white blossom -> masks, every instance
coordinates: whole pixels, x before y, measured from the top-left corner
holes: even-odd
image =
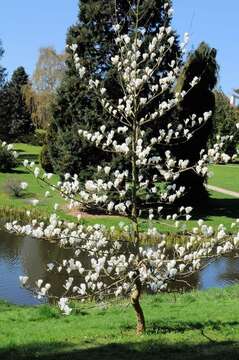
[[[29,278],[28,276],[19,276],[19,279],[22,285],[25,285],[27,282]]]
[[[28,184],[27,182],[26,182],[21,182],[20,185],[21,189],[25,190],[26,188],[27,190]]]

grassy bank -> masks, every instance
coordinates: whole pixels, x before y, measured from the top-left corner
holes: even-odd
[[[21,165],[22,161],[26,158],[38,164],[40,148],[42,147],[24,144],[17,144],[13,147],[19,152],[19,166],[10,172],[0,172],[0,209],[4,213],[4,208],[8,209],[9,208],[15,209],[16,211],[20,209],[20,213],[24,210],[33,210],[37,209],[44,217],[52,213],[53,207],[55,203],[63,204],[64,200],[60,197],[58,193],[51,191],[51,195],[47,198],[45,196],[45,192],[49,190],[48,186],[42,183],[31,174],[28,173],[25,168]],[[7,191],[7,184],[12,181],[21,182],[27,182],[29,186],[22,197],[16,197]],[[31,203],[31,199],[38,199],[39,203],[37,207],[34,207]],[[60,209],[59,214],[70,220],[70,217],[65,214]],[[52,179],[52,183],[57,183],[58,178],[55,174]]]
[[[20,165],[10,173],[0,173],[0,212],[1,218],[5,213],[7,217],[12,211],[13,216],[21,217],[24,210],[36,210],[44,217],[52,213],[54,204],[57,203],[61,206],[57,212],[60,217],[65,220],[74,221],[76,218],[68,213],[65,208],[65,202],[57,192],[51,192],[51,196],[47,198],[43,195],[48,190],[48,186],[44,184],[25,171],[24,167]],[[194,219],[189,221],[189,227],[191,228],[196,225],[196,219],[203,218],[210,225],[216,226],[222,223],[228,226],[237,218],[239,218],[239,200],[223,194],[211,192],[211,198],[209,204],[194,213]],[[217,165],[212,167],[214,175],[209,182],[210,184],[224,187],[230,190],[239,191],[239,165]],[[39,154],[42,147],[23,144],[15,144],[15,148],[19,153],[19,161],[22,162],[26,157],[38,164]],[[20,198],[12,197],[6,190],[6,183],[14,178],[15,181],[26,181],[29,186],[24,196]],[[126,221],[119,217],[99,216],[83,217],[84,224],[93,224],[98,223],[110,226],[118,224],[120,220]],[[177,231],[168,225],[171,223],[165,220],[162,222],[156,222],[155,225],[163,231]],[[39,203],[37,207],[33,207],[30,203],[32,199],[38,199]],[[58,182],[58,178],[55,174],[51,180],[53,184]],[[143,223],[142,230],[146,227]]]
[[[159,359],[166,360],[175,359],[179,360],[196,359],[230,360],[239,358],[239,315],[238,308],[239,286],[221,290],[216,288],[205,292],[196,292],[180,295],[145,296],[142,301],[147,323],[147,331],[145,335],[137,337],[134,332],[135,319],[132,308],[126,304],[112,307],[105,310],[98,308],[91,310],[84,309],[76,315],[62,317],[55,308],[51,308],[47,306],[33,307],[21,307],[0,303],[0,359],[20,359],[82,359],[113,359],[117,360],[128,359]]]

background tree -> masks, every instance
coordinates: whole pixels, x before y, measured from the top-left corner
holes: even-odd
[[[8,172],[14,168],[17,164],[17,159],[16,161],[17,155],[16,151],[12,150],[12,145],[7,145],[6,142],[2,142],[0,139],[0,171],[5,172],[5,171]]]
[[[32,115],[32,118],[36,127],[46,129],[51,121],[51,108],[55,98],[57,88],[60,84],[65,72],[65,67],[66,53],[58,54],[53,47],[46,47],[44,48],[40,48],[39,52],[39,56],[31,81],[24,89],[25,100]]]
[[[239,122],[239,112],[238,108],[231,106],[229,98],[220,90],[214,90],[215,100],[215,111],[214,115],[212,119],[213,125],[213,132],[211,138],[211,143],[215,141],[217,135],[223,136],[227,136],[231,134],[231,130],[235,125],[235,124]],[[236,135],[231,140],[227,142],[226,148],[226,152],[231,155],[231,156],[237,152],[237,147],[239,143],[239,138],[238,134],[234,134]]]
[[[6,90],[4,86],[5,82],[6,73],[5,68],[0,65],[0,133],[3,138],[6,135],[7,131],[7,121],[8,117],[7,116],[8,112],[7,108],[8,106],[8,102],[6,96]],[[3,50],[1,39],[0,42],[0,61],[4,53],[4,48]],[[5,118],[5,122],[4,120]]]
[[[6,73],[6,69],[2,66],[0,64],[0,87],[1,89],[5,81]],[[4,48],[3,50],[1,39],[0,42],[0,61],[1,59],[2,58],[4,53]]]
[[[179,118],[180,122],[185,121],[197,116],[202,118],[204,112],[212,111],[214,114],[215,106],[215,98],[213,90],[217,83],[218,71],[218,65],[216,59],[217,50],[210,47],[203,41],[194,52],[190,53],[182,73],[177,82],[176,91],[180,92],[184,91],[188,92],[181,103],[174,116]],[[177,158],[187,157],[191,165],[200,159],[200,152],[202,149],[206,150],[209,139],[212,135],[213,129],[212,123],[213,121],[211,116],[206,123],[202,122],[202,126],[198,130],[192,140],[184,144],[175,145],[173,152]],[[183,201],[188,201],[192,204],[197,204],[206,200],[208,196],[205,186],[204,187],[205,178],[196,174],[192,169],[180,175],[177,183],[187,187],[187,192]],[[195,76],[200,80],[196,86],[189,92],[188,91]]]
[[[10,118],[12,111],[12,105],[9,90],[6,84],[0,89],[0,138],[5,141],[10,139],[11,118]]]
[[[66,73],[57,95],[56,103],[53,110],[53,119],[48,133],[47,144],[51,161],[55,171],[61,174],[67,172],[78,172],[83,179],[95,172],[95,166],[112,160],[112,155],[106,154],[99,150],[96,152],[94,146],[90,147],[84,140],[80,140],[76,133],[79,126],[88,129],[98,129],[101,125],[110,123],[110,117],[102,109],[96,100],[94,93],[88,89],[88,85],[84,79],[79,79],[75,68],[72,59],[68,59]],[[111,97],[116,99],[122,92],[117,77],[110,61],[111,56],[115,48],[113,36],[113,25],[116,21],[115,10],[117,15],[117,20],[122,23],[125,31],[130,30],[132,14],[128,0],[112,1],[99,0],[91,1],[84,0],[79,2],[79,12],[77,25],[71,27],[67,36],[67,44],[77,43],[78,47],[77,54],[99,79],[104,79],[106,88],[110,91]],[[145,33],[148,39],[145,46],[162,25],[168,26],[171,21],[171,16],[166,19],[164,9],[165,0],[147,0],[140,3],[141,13],[140,26]],[[174,54],[179,52],[177,40],[164,60],[162,66],[166,71]],[[129,14],[129,18],[125,20],[125,14]]]
[[[24,141],[28,135],[32,135],[34,132],[34,126],[31,117],[31,115],[26,105],[23,93],[23,89],[28,83],[28,76],[25,71],[24,67],[19,67],[13,72],[11,80],[4,86],[2,90],[1,103],[0,126],[0,132],[2,140],[9,140],[13,141],[20,140]]]

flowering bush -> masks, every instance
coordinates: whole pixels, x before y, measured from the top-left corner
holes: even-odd
[[[6,142],[0,142],[0,171],[8,171],[14,168],[17,164],[16,157],[17,159],[17,152],[13,150],[13,145],[9,144],[7,146]]]
[[[13,179],[8,179],[5,184],[5,191],[10,194],[9,195],[17,197],[21,197],[24,196],[24,193],[28,186],[28,184],[27,182],[23,182],[17,181]]]
[[[116,130],[108,129],[104,125],[95,133],[79,129],[79,135],[103,149],[124,157],[126,162],[131,164],[130,169],[113,170],[108,166],[98,166],[98,178],[94,180],[89,179],[82,188],[77,174],[65,174],[64,181],[50,187],[58,189],[72,208],[81,204],[90,209],[93,205],[110,213],[118,213],[130,220],[129,224],[119,224],[118,228],[113,227],[107,230],[103,225],[85,226],[80,223],[62,223],[54,212],[47,223],[34,220],[26,226],[15,221],[5,225],[9,231],[41,238],[53,238],[59,241],[60,246],[73,248],[74,256],[59,263],[48,263],[48,270],[67,273],[68,278],[63,286],[63,293],[58,303],[64,314],[71,314],[70,298],[82,301],[89,299],[100,301],[113,297],[130,296],[137,318],[137,333],[142,333],[145,329],[144,315],[139,300],[143,288],[147,288],[152,292],[165,291],[170,283],[176,281],[185,282],[188,276],[205,266],[205,260],[215,259],[225,253],[237,250],[239,242],[239,234],[229,235],[226,228],[222,225],[215,229],[201,221],[191,230],[187,229],[187,222],[191,217],[192,208],[182,206],[167,217],[184,235],[184,247],[177,244],[172,248],[168,249],[165,236],[155,226],[155,222],[160,223],[160,217],[165,207],[172,204],[184,194],[186,190],[183,186],[178,187],[174,182],[181,173],[189,169],[188,159],[176,160],[168,149],[162,156],[155,156],[154,147],[158,145],[182,144],[196,136],[198,130],[205,125],[211,115],[210,111],[202,113],[198,118],[193,114],[181,122],[163,123],[168,111],[174,108],[185,97],[185,92],[177,93],[175,89],[176,80],[181,70],[177,60],[172,61],[168,72],[160,72],[160,66],[166,53],[171,49],[175,40],[170,27],[161,27],[149,44],[145,42],[145,34],[138,25],[140,13],[140,0],[133,2],[132,9],[135,15],[135,20],[128,33],[124,33],[122,24],[115,24],[115,40],[119,51],[110,58],[116,69],[119,77],[123,95],[117,103],[113,103],[97,77],[92,80],[83,60],[77,56],[77,43],[71,46],[74,59],[80,77],[89,77],[89,86],[96,94],[104,109],[117,125]],[[194,171],[203,176],[208,173],[208,165],[213,162],[223,161],[227,162],[230,158],[222,151],[227,138],[218,138],[218,142],[210,149],[201,151],[200,160],[190,167]],[[141,245],[140,218],[142,211],[147,212],[149,220],[147,234],[155,239],[155,246],[145,246]],[[43,172],[25,159],[24,165],[38,178],[47,183],[52,174]],[[156,120],[162,125],[158,136],[147,140],[147,127],[149,123]],[[36,284],[36,291],[39,297],[51,295],[51,284],[46,284],[40,279]],[[156,111],[150,112],[150,103],[157,100],[164,93],[168,93],[168,98],[159,103]],[[193,78],[188,92],[200,82],[200,78]],[[172,11],[170,5],[166,2],[163,9],[171,17]],[[181,46],[183,52],[188,41],[187,33]],[[22,285],[27,286],[29,278],[21,276]],[[239,222],[235,222],[231,227],[237,229]],[[116,201],[112,201],[112,194],[117,194]],[[79,255],[84,255],[84,261],[79,260]],[[145,96],[146,87],[149,91]],[[143,111],[147,106],[148,112]],[[147,170],[154,168],[154,172]],[[165,187],[159,186],[163,182]]]

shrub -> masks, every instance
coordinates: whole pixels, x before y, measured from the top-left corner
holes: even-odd
[[[53,172],[53,168],[51,162],[49,154],[48,149],[46,145],[44,145],[40,154],[40,158],[39,160],[42,167],[46,172]]]
[[[43,146],[45,143],[46,134],[46,130],[42,129],[36,129],[35,134],[35,141],[36,145]]]
[[[12,179],[8,179],[5,184],[5,191],[11,196],[18,197],[18,198],[23,196],[25,191],[28,186],[29,185],[25,182],[20,182]]]
[[[8,151],[6,147],[0,146],[0,171],[8,171],[16,167],[17,163],[16,159],[14,158],[13,153]]]
[[[231,106],[228,98],[221,90],[217,90],[213,93],[215,94],[216,105],[215,112],[213,118],[213,125],[214,129],[213,133],[211,137],[210,144],[215,143],[217,135],[226,136],[231,135],[231,131],[239,121],[239,113],[238,109]],[[237,153],[237,147],[239,143],[239,134],[235,133],[233,138],[226,142],[225,150],[226,154],[231,156]]]

